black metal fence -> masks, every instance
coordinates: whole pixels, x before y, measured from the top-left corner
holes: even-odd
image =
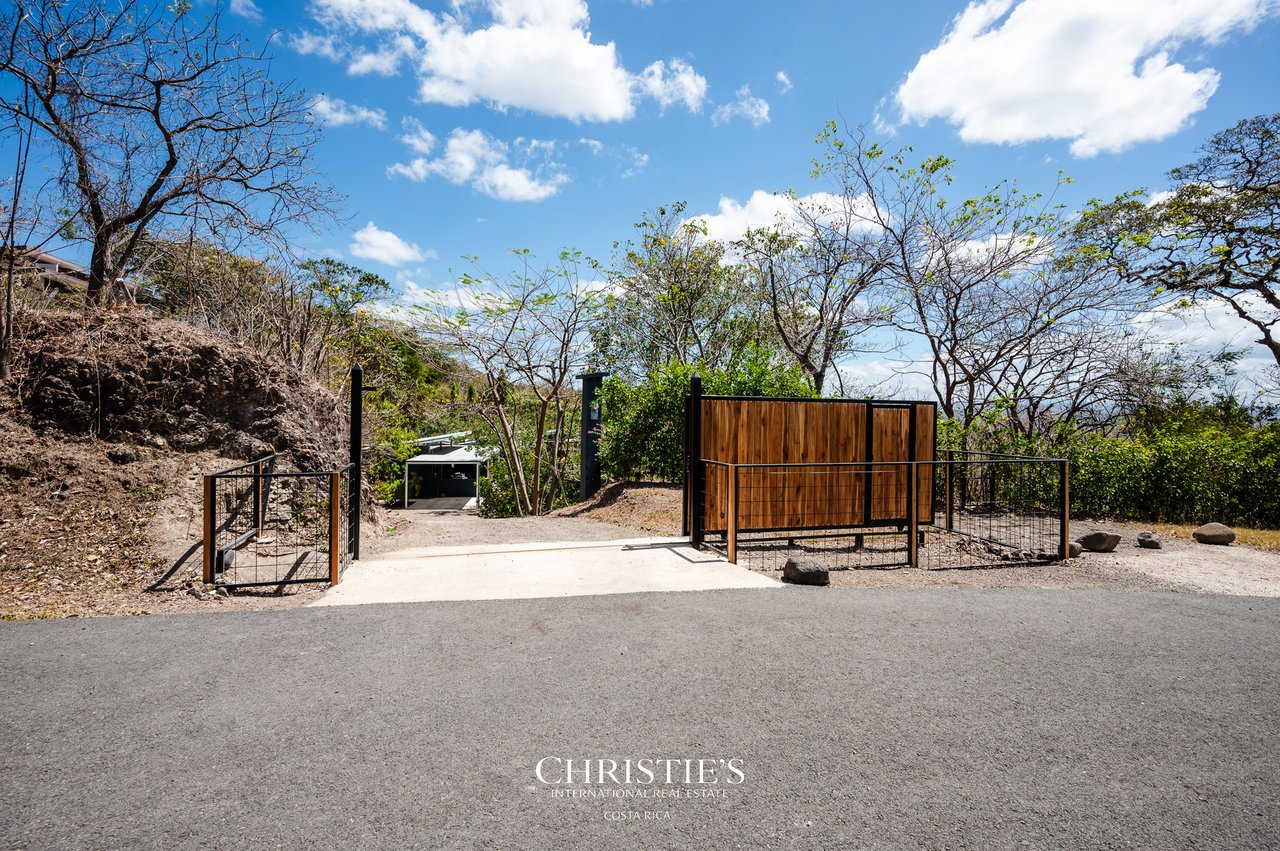
[[[694,510],[690,532],[693,543],[719,550],[732,562],[743,562],[759,570],[780,570],[788,558],[812,559],[831,569],[916,567],[933,569],[1043,563],[1067,558],[1069,550],[1069,470],[1065,460],[954,452],[934,461],[795,464],[730,464],[702,460],[692,472]],[[790,518],[804,518],[803,526]]]
[[[314,583],[337,584],[355,552],[359,506],[352,501],[352,475],[359,475],[354,464],[323,472],[277,471],[274,455],[204,476],[204,581],[226,587],[256,587]]]

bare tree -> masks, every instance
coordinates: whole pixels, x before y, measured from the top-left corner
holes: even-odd
[[[168,6],[129,0],[18,0],[0,20],[0,76],[9,80],[3,91],[25,90],[31,97],[0,94],[0,111],[39,131],[39,144],[62,165],[58,179],[64,201],[83,229],[79,237],[91,243],[88,292],[90,301],[99,301],[118,284],[148,232],[190,232],[202,237],[263,237],[290,223],[308,224],[333,214],[333,192],[316,181],[308,159],[319,134],[301,89],[271,80],[267,55],[246,50],[244,37],[221,31],[219,13],[197,18],[185,2]]]
[[[821,138],[825,155],[815,170],[833,181],[845,198],[858,198],[865,225],[892,247],[884,272],[895,294],[891,322],[900,332],[924,340],[929,352],[926,370],[943,414],[965,425],[1018,391],[1018,365],[1047,356],[1053,347],[1037,344],[1043,338],[1069,339],[1057,331],[1074,327],[1081,347],[1094,337],[1080,330],[1124,323],[1138,308],[1134,291],[1119,285],[1107,266],[1071,242],[1072,229],[1061,208],[1040,195],[1024,194],[1015,183],[1003,182],[979,196],[952,205],[943,194],[950,182],[952,161],[940,156],[909,163],[910,148],[890,153],[866,141],[861,131],[840,134],[833,123]]]
[[[860,333],[889,320],[890,310],[878,291],[892,258],[892,244],[883,229],[871,223],[864,196],[845,193],[837,195],[818,194],[802,200],[790,192],[790,213],[773,227],[750,230],[738,244],[766,298],[769,317],[781,343],[808,376],[817,394],[822,395],[828,378],[841,356],[872,350]]]
[[[463,275],[453,299],[442,299],[422,310],[417,328],[429,340],[455,356],[478,377],[480,389],[467,408],[485,422],[509,471],[519,514],[545,514],[564,485],[569,454],[567,440],[580,400],[573,386],[574,376],[586,366],[591,347],[588,331],[602,296],[579,277],[581,255],[565,252],[556,263],[537,269],[527,251],[518,251],[522,269],[509,277],[498,277],[481,270],[478,275]]]

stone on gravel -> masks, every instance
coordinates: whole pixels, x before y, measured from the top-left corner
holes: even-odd
[[[783,580],[790,583],[822,586],[829,585],[830,579],[827,568],[815,562],[788,558],[783,567]]]
[[[1114,533],[1102,531],[1095,531],[1077,539],[1084,549],[1094,552],[1108,553],[1113,552],[1121,540],[1121,536]]]
[[[1155,532],[1149,531],[1143,531],[1138,534],[1137,539],[1137,545],[1139,548],[1152,549],[1162,549],[1162,543],[1159,537]]]
[[[1069,558],[1079,558],[1083,553],[1083,546],[1077,541],[1073,541],[1068,544]]]
[[[1221,523],[1211,522],[1201,526],[1192,532],[1194,539],[1200,543],[1218,545],[1230,545],[1236,538],[1236,534],[1233,529]]]

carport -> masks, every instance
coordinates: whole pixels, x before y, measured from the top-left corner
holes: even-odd
[[[441,500],[460,501],[458,507],[473,507],[478,496],[478,481],[486,472],[487,460],[467,438],[470,432],[461,432],[423,438],[417,441],[422,452],[405,460],[404,477],[404,507],[442,507],[436,503]],[[429,503],[425,505],[414,506],[414,503]]]

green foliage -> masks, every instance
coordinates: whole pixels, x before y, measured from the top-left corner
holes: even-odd
[[[970,450],[1069,458],[1071,465],[1071,504],[1074,513],[1152,521],[1198,523],[1216,521],[1265,528],[1280,528],[1280,491],[1273,484],[1280,479],[1280,423],[1256,424],[1232,402],[1183,403],[1172,414],[1123,436],[1109,436],[1061,428],[1042,439],[1029,440],[1006,430],[991,430],[987,422],[975,422],[967,432],[951,421],[939,422],[939,448],[959,448],[966,439]]]
[[[611,377],[604,382],[601,393],[603,416],[600,441],[600,460],[606,477],[618,480],[679,480],[683,474],[685,437],[684,430],[684,400],[690,389],[692,376],[699,373],[703,379],[703,392],[707,395],[766,396],[810,398],[815,394],[802,371],[777,353],[762,347],[752,346],[723,369],[708,369],[703,366],[674,362],[652,372],[644,385],[629,385],[619,377]]]

